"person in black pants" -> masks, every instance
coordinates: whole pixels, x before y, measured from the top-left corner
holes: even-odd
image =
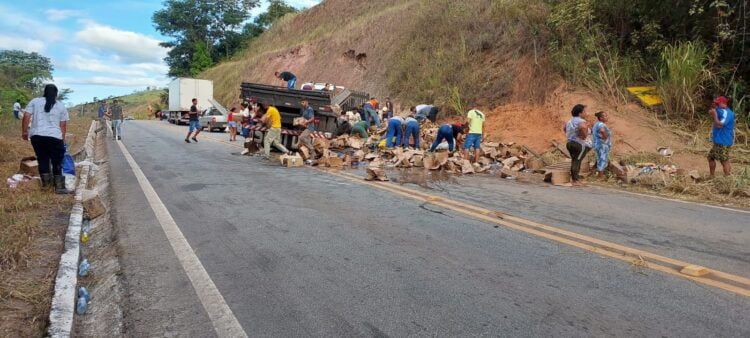
[[[580,181],[580,170],[581,164],[586,155],[591,149],[591,145],[588,140],[590,130],[588,122],[584,119],[586,116],[586,107],[578,103],[571,111],[572,118],[565,124],[564,129],[567,139],[566,147],[571,157],[571,178],[573,186],[584,186]]]
[[[41,179],[42,188],[46,189],[54,186],[55,190],[58,194],[70,193],[65,186],[65,180],[62,174],[62,165],[65,152],[64,141],[69,115],[64,103],[57,101],[58,88],[54,85],[49,84],[44,87],[44,96],[31,100],[24,111],[21,131],[23,140],[30,140],[38,161],[38,168]]]

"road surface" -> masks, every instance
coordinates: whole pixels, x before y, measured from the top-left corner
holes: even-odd
[[[200,143],[183,143],[185,129],[160,122],[127,121],[122,143],[108,142],[114,215],[120,241],[126,296],[124,312],[126,336],[174,335],[203,337],[221,335],[222,325],[232,326],[250,337],[329,336],[655,336],[750,337],[750,298],[741,295],[475,218],[466,214],[308,168],[287,169],[254,157],[239,156],[238,147],[206,139],[228,140],[225,134],[202,134]],[[404,187],[477,205],[615,243],[746,277],[750,276],[750,213],[633,195],[597,188],[573,189],[521,183],[478,176]],[[165,234],[165,219],[172,219],[189,246],[189,253],[175,249],[175,233]],[[151,188],[168,213],[155,212]],[[188,264],[190,256],[196,258],[207,279]]]

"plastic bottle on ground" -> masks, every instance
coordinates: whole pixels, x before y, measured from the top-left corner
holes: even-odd
[[[88,291],[85,287],[81,286],[78,290],[78,294],[79,298],[85,298],[87,302],[90,301],[91,297]]]
[[[89,262],[85,257],[81,262],[79,266],[79,276],[84,277],[88,275],[90,268],[90,264]]]
[[[88,303],[87,299],[84,297],[79,297],[76,306],[76,313],[80,315],[82,315],[86,313]]]

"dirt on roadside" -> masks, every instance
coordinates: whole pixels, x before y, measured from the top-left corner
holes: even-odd
[[[65,232],[69,222],[69,213],[73,203],[72,195],[57,195],[53,193],[41,192],[37,182],[26,182],[13,189],[5,183],[5,179],[18,172],[21,158],[34,155],[31,145],[20,138],[20,121],[3,120],[0,124],[0,169],[0,177],[3,181],[0,187],[0,260],[0,337],[41,337],[45,335],[56,273],[63,248]],[[80,148],[88,131],[91,119],[84,117],[75,117],[68,125],[69,133],[76,136],[70,138],[72,151]]]

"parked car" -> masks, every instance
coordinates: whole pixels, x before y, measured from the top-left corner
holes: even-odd
[[[217,130],[224,132],[227,128],[228,117],[225,113],[215,107],[211,107],[203,111],[202,115],[199,119],[200,121],[201,127],[211,132]]]

